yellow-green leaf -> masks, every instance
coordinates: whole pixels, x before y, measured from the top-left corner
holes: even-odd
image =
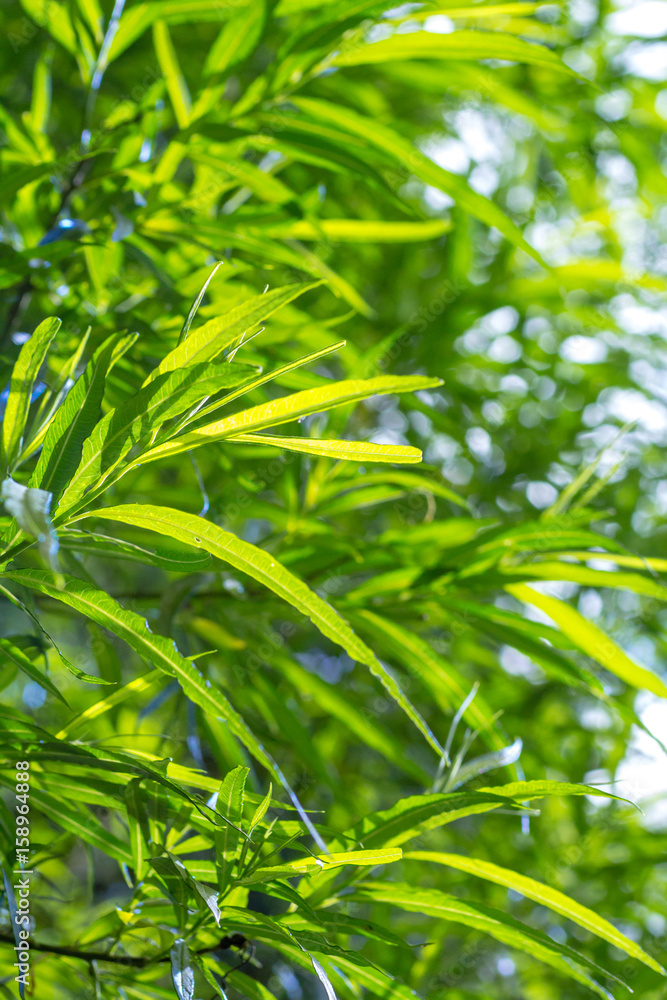
[[[426,861],[446,865],[502,885],[552,909],[660,973],[667,975],[663,967],[637,944],[616,928],[607,920],[563,893],[526,876],[479,859],[438,852],[414,851],[405,855],[406,859]]]

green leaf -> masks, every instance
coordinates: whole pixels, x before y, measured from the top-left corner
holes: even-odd
[[[579,649],[595,661],[628,684],[640,690],[647,690],[660,697],[667,697],[667,686],[652,672],[634,662],[610,637],[568,604],[556,598],[542,594],[524,584],[512,584],[504,588],[512,595],[525,603],[531,604],[540,609],[556,623],[565,635],[574,641]]]
[[[63,801],[61,796],[51,796],[42,790],[31,785],[31,802],[41,812],[59,826],[121,863],[132,864],[132,855],[127,846],[114,835],[105,829],[89,810],[76,809]]]
[[[81,460],[61,499],[59,519],[83,498],[87,489],[101,486],[131,453],[146,447],[165,422],[184,413],[220,390],[237,386],[250,380],[256,372],[248,365],[211,365],[204,363],[164,373],[139,390],[135,395],[112,410],[98,423],[84,442]]]
[[[283,377],[293,372],[297,369],[329,355],[339,350],[346,345],[346,341],[340,341],[329,346],[301,357],[285,364],[276,369],[271,369],[257,376],[239,389],[228,394],[221,399],[199,411],[199,416],[204,417],[221,406],[226,405],[235,399],[271,381],[281,382]]]
[[[497,572],[503,576],[526,580],[543,580],[547,581],[564,580],[590,587],[608,587],[630,591],[662,601],[667,601],[667,588],[654,580],[637,573],[598,570],[573,564],[571,561],[545,561],[526,563],[516,566],[499,566]],[[590,552],[587,558],[592,558]]]
[[[174,349],[168,353],[148,377],[145,384],[149,383],[159,375],[197,363],[213,360],[240,337],[281,308],[307,291],[318,286],[319,282],[310,282],[283,286],[246,300],[222,316],[209,321],[194,331]]]
[[[496,228],[515,245],[522,249],[544,267],[546,265],[537,251],[527,243],[517,226],[492,202],[473,190],[464,179],[439,166],[419,151],[409,142],[392,129],[342,106],[310,98],[295,97],[291,100],[303,112],[316,121],[322,121],[338,126],[388,154],[405,168],[407,175],[413,174],[425,183],[434,186],[452,197],[465,210],[486,224]]]
[[[133,612],[125,610],[110,596],[73,578],[66,578],[66,586],[63,591],[54,584],[49,574],[36,570],[23,570],[12,573],[5,573],[5,577],[66,604],[115,634],[158,669],[178,679],[185,693],[204,710],[227,719],[234,731],[250,743],[260,760],[267,763],[267,757],[221,690],[209,686],[193,665],[179,654],[172,641],[151,631],[146,621]]]
[[[78,55],[79,46],[69,13],[63,5],[49,2],[49,0],[21,0],[21,4],[26,12],[40,27],[44,27],[54,39],[73,55]]]
[[[498,32],[459,30],[446,34],[419,31],[397,34],[372,43],[347,46],[325,62],[339,67],[389,62],[408,59],[467,60],[484,59],[498,59],[535,65],[550,68],[569,75],[577,75],[557,55],[544,45],[531,43],[511,35]]]
[[[62,324],[58,318],[49,318],[42,322],[22,347],[12,373],[2,426],[2,461],[7,468],[11,468],[20,451],[34,385],[41,366],[45,359],[50,345]]]
[[[510,888],[564,916],[660,973],[667,976],[665,969],[633,941],[613,926],[610,922],[561,892],[518,873],[479,859],[438,852],[416,851],[406,854],[406,859],[425,861],[446,865]]]
[[[224,262],[219,260],[213,267],[198,293],[192,305],[181,330],[180,340],[187,339],[192,324],[210,283]]]
[[[62,662],[71,673],[83,682],[104,685],[112,684],[115,682],[88,674],[78,668],[67,658],[48,632],[44,628],[38,616],[33,613],[27,605],[8,589],[0,585],[0,592],[13,604],[27,615],[34,623],[42,634],[55,649]],[[55,580],[49,573],[49,578],[56,589],[60,590],[64,579],[59,575]]]
[[[455,667],[440,655],[422,638],[398,623],[364,609],[349,613],[350,620],[355,623],[357,628],[373,638],[386,651],[419,677],[438,703],[444,709],[456,708],[465,701],[469,692],[469,685]],[[463,716],[470,725],[480,730],[494,749],[503,749],[507,740],[494,722],[491,710],[478,695],[467,707]]]
[[[134,778],[126,785],[124,793],[131,849],[136,880],[141,882],[147,869],[148,850],[148,817],[144,802],[140,778]]]
[[[244,410],[181,436],[175,440],[149,450],[142,458],[143,463],[173,455],[210,442],[238,436],[242,434],[294,421],[314,413],[320,413],[341,405],[365,399],[377,394],[411,392],[437,387],[442,384],[440,379],[421,376],[379,376],[375,378],[333,381],[328,385],[306,390]]]
[[[348,865],[366,867],[392,863],[401,859],[403,853],[399,847],[382,849],[353,851],[315,856],[305,857],[276,866],[259,868],[238,881],[243,885],[269,881],[275,878],[282,878],[300,875],[320,874],[334,868],[338,868]]]
[[[263,2],[255,2],[245,9],[233,13],[229,20],[208,52],[204,66],[204,75],[221,74],[244,59],[252,53],[261,36],[266,16],[266,8]]]
[[[258,581],[309,618],[324,635],[343,648],[354,659],[366,665],[408,716],[439,755],[442,750],[437,740],[406,697],[393,677],[332,607],[308,588],[306,584],[283,566],[272,555],[199,517],[168,508],[136,505],[125,505],[95,511],[93,516],[118,521],[161,533],[207,551]]]
[[[259,823],[260,824],[270,806],[273,788],[270,782],[268,791],[257,807],[251,819],[249,828],[251,833]]]
[[[60,701],[67,706],[66,700],[46,674],[39,670],[24,652],[18,647],[8,638],[0,637],[0,650],[8,660],[15,664],[24,673],[46,690],[52,694]]]
[[[191,160],[197,163],[214,168],[219,176],[223,173],[248,188],[265,202],[280,205],[294,200],[295,195],[283,182],[251,163],[244,161],[236,162],[232,160],[200,150],[196,146],[188,149],[188,155]]]
[[[345,833],[346,839],[350,838],[366,847],[395,846],[403,844],[426,831],[439,828],[461,818],[501,808],[510,809],[517,806],[516,797],[507,795],[504,790],[505,786],[477,792],[452,792],[411,796],[401,799],[390,809],[370,814]]]
[[[147,674],[134,678],[125,685],[103,699],[99,699],[74,718],[54,736],[56,740],[64,740],[86,727],[96,718],[117,705],[129,699],[135,699],[141,694],[147,691],[159,681],[163,675],[159,670],[151,670]]]
[[[238,766],[227,774],[221,784],[216,805],[216,811],[221,820],[220,825],[216,830],[216,853],[218,876],[218,883],[221,895],[225,892],[232,880],[235,864],[238,858],[241,839],[238,828],[243,818],[244,790],[249,768]]]
[[[123,336],[119,334],[109,338],[101,345],[57,412],[46,435],[41,454],[29,485],[51,492],[56,502],[79,464],[84,443],[98,420],[108,373],[119,358],[135,341],[136,335]]]
[[[421,782],[427,779],[424,771],[407,757],[401,745],[371,719],[363,709],[356,706],[346,693],[339,691],[338,685],[328,683],[312,672],[303,667],[293,659],[277,654],[273,658],[273,666],[282,673],[302,695],[313,699],[317,706],[329,716],[336,718],[364,743],[378,752],[385,759],[392,762]]]
[[[119,559],[154,566],[169,572],[180,573],[192,573],[205,571],[211,565],[211,558],[208,553],[186,549],[147,548],[134,542],[118,539],[110,536],[72,529],[68,529],[60,535],[61,547],[66,550],[76,551],[100,559]]]
[[[422,461],[422,452],[414,447],[386,445],[357,441],[314,439],[266,435],[244,434],[229,440],[275,447],[279,449],[316,455],[335,459],[360,462],[417,463]]]
[[[180,68],[174,47],[166,23],[162,20],[158,20],[153,23],[153,37],[155,50],[161,70],[165,78],[168,92],[177,122],[181,129],[187,128],[190,119],[191,107],[191,100],[186,81]]]
[[[335,242],[348,243],[396,243],[400,244],[425,241],[436,239],[450,231],[451,226],[446,220],[434,219],[414,221],[359,220],[354,219],[320,219],[316,221],[302,220],[256,225],[249,231],[274,237],[316,242],[325,239]]]
[[[213,687],[197,670],[192,663],[181,656],[172,641],[151,632],[147,622],[133,612],[125,610],[109,595],[86,585],[74,578],[65,578],[65,588],[61,589],[55,585],[49,574],[35,570],[23,570],[13,573],[4,573],[5,578],[42,593],[71,607],[115,634],[162,672],[177,679],[184,693],[205,712],[225,719],[233,733],[255,758],[266,767],[286,789],[312,835],[322,849],[326,851],[326,846],[305,813],[278,766],[233,707],[219,687]],[[96,683],[104,683],[95,677]]]
[[[577,966],[570,965],[571,960],[582,965],[591,965],[585,957],[565,946],[559,944],[543,933],[518,921],[502,912],[472,901],[464,900],[433,889],[418,888],[408,884],[368,882],[358,884],[350,898],[360,902],[372,900],[383,905],[397,906],[405,910],[459,923],[487,933],[502,943],[525,952],[567,976],[585,985],[606,1000],[610,1000],[610,994]]]

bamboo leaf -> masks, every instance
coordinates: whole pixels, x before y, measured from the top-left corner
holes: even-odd
[[[401,859],[402,851],[398,848],[387,848],[385,849],[354,851],[307,857],[299,859],[276,866],[259,868],[238,881],[243,885],[299,875],[319,874],[337,868],[348,865],[366,867],[392,863]]]
[[[506,587],[508,592],[525,603],[531,604],[543,611],[557,624],[564,634],[574,641],[579,649],[595,661],[628,684],[640,690],[645,689],[661,697],[667,697],[667,687],[655,674],[634,662],[611,638],[569,605],[556,598],[542,594],[524,584],[513,584]]]
[[[84,442],[97,422],[108,373],[119,358],[134,343],[136,336],[115,335],[107,339],[96,352],[83,373],[67,396],[63,405],[58,409],[46,435],[41,454],[29,485],[51,492],[56,503],[79,463]]]
[[[80,462],[62,497],[59,512],[60,517],[78,503],[89,488],[99,486],[108,478],[125,458],[147,444],[165,422],[184,413],[220,390],[234,387],[249,381],[256,372],[248,365],[211,365],[204,363],[164,373],[139,390],[133,397],[112,410],[98,423],[84,442]]]
[[[241,840],[238,830],[243,818],[244,790],[249,768],[239,766],[227,774],[221,784],[216,805],[216,810],[221,820],[220,826],[216,829],[216,852],[218,875],[218,883],[221,897],[231,883],[235,864],[238,858]]]
[[[592,965],[584,956],[565,946],[559,944],[543,933],[518,921],[502,912],[472,901],[461,899],[433,889],[423,889],[405,884],[368,882],[356,885],[352,897],[358,901],[370,900],[386,905],[393,905],[412,912],[416,912],[466,925],[489,934],[497,940],[509,946],[525,952],[567,976],[585,985],[606,1000],[610,1000],[610,993],[582,970],[581,966]]]
[[[310,118],[335,125],[356,136],[388,154],[423,182],[434,186],[449,195],[465,210],[487,225],[495,227],[515,245],[523,250],[541,264],[546,266],[538,252],[527,243],[520,231],[502,211],[490,201],[470,188],[465,180],[437,165],[392,129],[342,106],[310,98],[295,97],[292,102]]]
[[[49,348],[61,325],[61,321],[56,318],[49,318],[42,322],[22,347],[12,373],[2,426],[2,461],[7,468],[11,468],[20,451],[32,394],[37,376],[47,354]]]
[[[505,33],[458,30],[449,34],[439,34],[423,31],[395,34],[387,38],[364,45],[348,46],[327,62],[339,67],[389,62],[408,59],[466,60],[499,59],[546,67],[565,74],[577,76],[557,55],[544,45],[531,43]]]
[[[67,702],[64,697],[46,674],[39,670],[25,653],[8,638],[0,637],[0,651],[6,659],[15,664],[20,670],[46,690],[52,694],[61,702],[67,706]]]
[[[257,760],[263,764],[285,788],[317,843],[325,851],[326,846],[301,806],[278,766],[254,735],[219,687],[214,687],[196,669],[193,664],[179,654],[173,642],[162,636],[152,633],[146,621],[134,613],[124,609],[106,593],[92,588],[73,578],[65,578],[65,588],[61,589],[55,585],[49,574],[34,569],[3,574],[7,578],[64,603],[111,631],[162,672],[177,679],[184,693],[196,704],[215,718],[221,717],[226,720],[232,732]]]
[[[365,399],[377,394],[409,392],[436,387],[442,384],[441,380],[422,376],[407,376],[403,377],[379,376],[368,380],[358,379],[334,381],[329,385],[322,386],[270,401],[232,415],[183,435],[175,440],[151,449],[142,456],[143,463],[163,458],[214,441],[220,440],[298,420],[311,414],[325,412],[334,407]]]
[[[354,659],[366,665],[408,716],[439,755],[442,751],[438,742],[428,727],[401,690],[397,682],[333,608],[268,553],[201,518],[168,508],[132,505],[97,510],[93,516],[119,521],[161,533],[208,551],[214,556],[244,572],[280,597],[310,619],[322,633],[344,649]]]
[[[275,447],[279,449],[316,455],[341,460],[364,462],[389,462],[398,464],[422,462],[422,452],[414,447],[385,445],[357,441],[313,439],[266,435],[244,434],[229,440]]]
[[[177,122],[181,129],[187,128],[190,119],[191,109],[191,100],[187,84],[180,68],[176,54],[167,25],[163,20],[157,20],[153,25],[153,37],[155,50],[161,70],[165,78],[168,92]]]
[[[149,383],[159,375],[194,364],[212,360],[217,357],[240,337],[266,319],[282,307],[319,284],[319,282],[310,282],[284,286],[246,300],[222,316],[209,321],[195,330],[173,350],[168,353],[148,377],[145,384]]]
[[[195,979],[188,946],[186,941],[181,938],[175,942],[170,952],[172,979],[179,1000],[194,1000],[195,992]]]
[[[482,860],[438,852],[414,851],[406,854],[406,858],[446,865],[508,887],[564,916],[660,973],[667,976],[666,970],[636,943],[614,927],[610,922],[561,892],[523,875]]]

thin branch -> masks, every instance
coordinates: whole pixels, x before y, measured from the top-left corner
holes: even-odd
[[[168,955],[162,956],[132,956],[114,955],[102,952],[90,952],[62,946],[42,944],[29,940],[26,944],[30,951],[47,953],[75,958],[86,962],[97,961],[114,963],[139,968],[143,968],[154,963],[162,963],[170,960]],[[0,943],[15,944],[15,939],[11,934],[0,932]],[[213,946],[197,950],[193,954],[198,955],[212,952],[219,948],[221,944],[217,943]]]

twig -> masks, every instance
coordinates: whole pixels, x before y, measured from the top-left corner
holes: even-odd
[[[75,958],[86,962],[97,961],[114,963],[138,968],[142,968],[154,963],[160,963],[170,961],[169,956],[132,956],[114,955],[102,952],[88,952],[64,946],[42,944],[29,940],[26,944],[30,950]],[[8,943],[14,945],[15,941],[14,936],[0,931],[0,943]],[[208,953],[218,949],[221,945],[217,943],[213,946],[197,950],[194,954],[198,955]]]

